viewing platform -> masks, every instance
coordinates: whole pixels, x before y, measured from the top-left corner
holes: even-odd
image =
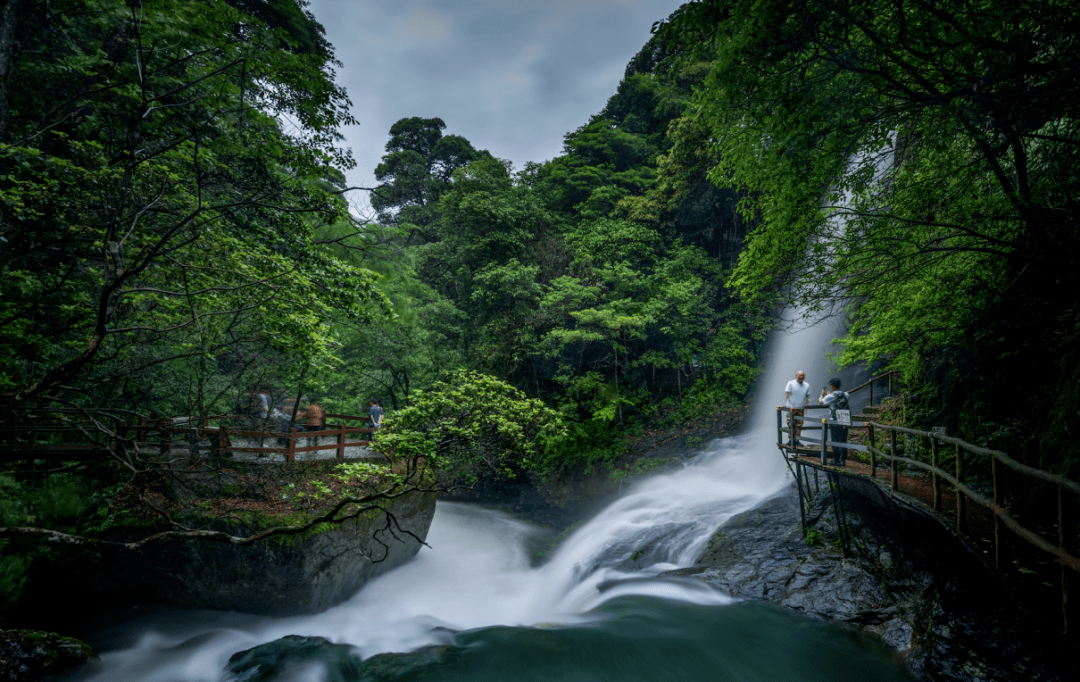
[[[7,461],[28,460],[71,460],[140,455],[159,457],[182,453],[252,462],[277,463],[333,460],[342,461],[371,459],[381,456],[371,449],[371,435],[376,429],[356,425],[369,423],[368,415],[326,414],[328,423],[317,431],[302,431],[295,427],[287,433],[249,427],[262,425],[251,418],[235,415],[215,415],[203,417],[178,417],[152,420],[140,418],[132,423],[103,411],[57,410],[31,412],[17,422],[0,425],[0,459]]]
[[[944,429],[924,431],[883,423],[878,408],[872,404],[856,415],[839,411],[834,419],[828,406],[807,405],[804,416],[791,414],[791,408],[778,405],[776,444],[794,477],[799,494],[801,524],[806,531],[808,510],[825,484],[838,493],[830,497],[845,556],[853,552],[843,504],[846,493],[881,496],[940,522],[1017,591],[1016,597],[1052,620],[1051,611],[1057,610],[1062,634],[1076,638],[1078,618],[1075,603],[1070,603],[1070,587],[1080,570],[1080,543],[1075,533],[1080,483],[1018,462],[1006,453],[978,446],[946,434]],[[1021,476],[1028,487],[1043,487],[1045,499],[1056,507],[1055,524],[1026,516],[1023,525],[1006,504],[1006,485],[1013,489]],[[829,429],[846,426],[847,443],[832,441]],[[1060,599],[1057,609],[1046,602],[1047,588],[1057,586]],[[845,466],[836,466],[837,448],[847,448]],[[1019,569],[1020,577],[1013,575],[1008,562],[1037,567]],[[797,441],[792,442],[796,424],[802,428]],[[883,377],[877,377],[848,393],[852,393]]]

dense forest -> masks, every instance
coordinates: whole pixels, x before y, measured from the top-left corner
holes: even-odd
[[[646,425],[674,425],[743,402],[754,381],[766,335],[782,305],[799,305],[811,316],[845,315],[850,329],[840,361],[902,371],[913,426],[947,423],[970,441],[1007,449],[1031,464],[1076,477],[1080,464],[1067,447],[1079,427],[1073,387],[1080,381],[1076,284],[1080,11],[1064,2],[692,2],[656,26],[605,107],[566,137],[561,156],[519,168],[453,133],[440,118],[403,118],[389,130],[367,221],[349,212],[344,172],[354,161],[340,146],[340,127],[352,122],[347,94],[334,83],[335,55],[315,17],[296,0],[55,0],[5,0],[0,10],[0,404],[8,425],[60,407],[103,445],[121,443],[114,420],[236,413],[257,389],[317,397],[328,411],[359,414],[375,396],[388,408],[385,447],[438,459],[428,428],[455,413],[483,414],[491,429],[461,436],[503,473],[546,475],[612,462]],[[109,456],[29,473],[25,459],[0,464],[0,526],[24,529],[5,535],[94,538],[147,513],[148,498],[129,493],[161,472],[152,461],[119,447]],[[0,608],[17,598],[38,547],[11,544],[0,562]],[[146,531],[194,529],[174,516],[150,514]],[[472,477],[477,469],[463,448],[440,462]]]

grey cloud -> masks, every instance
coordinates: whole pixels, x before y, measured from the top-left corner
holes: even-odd
[[[627,62],[648,39],[651,23],[667,16],[682,3],[677,0],[443,0],[344,2],[340,0],[312,0],[311,9],[324,26],[342,64],[337,80],[347,88],[360,124],[344,131],[359,166],[348,174],[351,183],[370,187],[392,122],[406,116],[442,117],[448,124],[448,132],[465,136],[475,144],[520,166],[527,160],[541,161],[561,153],[563,135],[586,122],[590,115],[600,110],[617,85]]]

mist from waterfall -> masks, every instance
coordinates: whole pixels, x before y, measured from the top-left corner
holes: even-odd
[[[842,332],[834,319],[808,327],[793,313],[769,342],[765,372],[759,380],[750,425],[742,435],[716,440],[679,470],[646,478],[568,537],[545,565],[531,568],[527,548],[540,529],[502,512],[471,505],[439,502],[426,547],[410,562],[368,583],[349,601],[315,616],[272,618],[221,612],[171,610],[134,620],[101,635],[97,643],[103,651],[101,669],[87,679],[115,682],[154,680],[217,682],[231,654],[287,635],[322,636],[334,642],[352,644],[364,658],[383,652],[409,651],[425,645],[450,642],[454,632],[499,625],[574,624],[608,600],[627,595],[657,596],[689,603],[719,605],[734,601],[702,583],[656,579],[660,572],[693,564],[717,526],[782,490],[790,475],[776,447],[776,406],[783,402],[783,385],[802,369],[813,388],[825,383],[830,340]]]

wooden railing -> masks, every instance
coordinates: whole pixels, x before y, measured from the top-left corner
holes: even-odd
[[[966,505],[969,500],[987,509],[993,514],[994,565],[1001,567],[1002,525],[1031,545],[1055,557],[1061,567],[1061,583],[1063,630],[1069,635],[1069,569],[1080,573],[1080,557],[1076,551],[1075,500],[1067,499],[1067,494],[1080,496],[1080,484],[1067,478],[1020,463],[1004,452],[975,445],[954,437],[876,422],[865,417],[846,425],[851,429],[866,431],[867,444],[833,442],[828,437],[828,427],[840,424],[830,418],[796,417],[792,419],[805,423],[804,430],[822,430],[822,438],[806,437],[820,447],[820,465],[825,467],[827,447],[870,453],[871,480],[877,478],[878,458],[887,460],[890,471],[889,490],[900,493],[899,465],[908,465],[930,474],[933,494],[932,504],[935,512],[943,511],[942,481],[949,484],[956,493],[955,526],[958,534],[966,531]],[[1057,523],[1057,544],[1052,542],[1018,522],[1003,504],[1004,470],[1011,470],[1023,476],[1054,486],[1056,493]],[[973,489],[965,482],[970,475],[965,456],[974,456],[988,460],[993,498],[988,498]],[[897,433],[908,437],[907,447],[911,448],[912,438],[927,440],[930,452],[930,464],[899,454]],[[777,444],[786,456],[811,454],[784,442],[784,436],[794,430],[784,427],[783,415],[791,408],[777,407]],[[952,445],[954,449],[954,471],[941,467],[941,445]],[[888,452],[878,447],[878,438],[886,435],[888,442]],[[854,475],[837,467],[835,473]],[[809,406],[809,409],[823,409],[824,406]]]
[[[0,458],[8,460],[94,458],[128,450],[152,447],[164,454],[188,439],[208,440],[215,455],[228,457],[234,453],[284,455],[287,462],[294,462],[298,453],[334,451],[338,460],[344,460],[346,448],[370,446],[370,437],[349,441],[350,436],[370,434],[375,430],[366,426],[352,426],[344,423],[328,424],[318,431],[298,431],[295,426],[288,432],[244,428],[223,423],[211,427],[212,422],[234,422],[249,418],[227,414],[190,417],[121,419],[115,412],[78,410],[66,408],[25,413],[16,423],[0,424]],[[368,415],[326,414],[328,419],[368,423]],[[233,439],[259,439],[259,447],[233,444]],[[71,423],[72,415],[92,419],[84,423]],[[274,440],[278,447],[263,447],[262,440]],[[316,439],[334,437],[334,443],[319,444]],[[315,439],[315,444],[302,445],[301,439]],[[286,440],[284,444],[276,443],[278,439]]]

